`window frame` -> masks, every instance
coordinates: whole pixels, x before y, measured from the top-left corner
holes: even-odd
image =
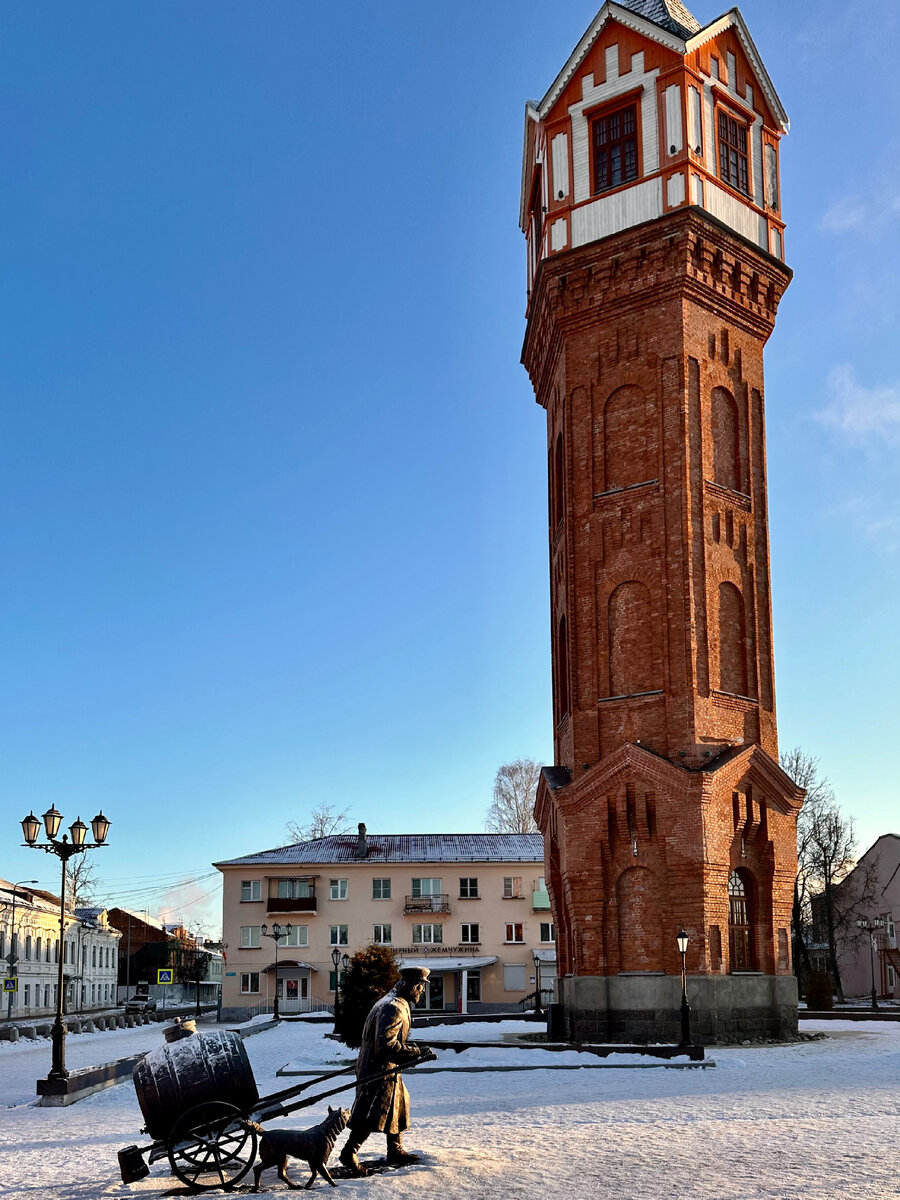
[[[426,923],[416,923],[412,925],[411,937],[413,945],[443,945],[443,924],[439,922],[428,922]],[[431,935],[428,939],[423,936],[423,931],[428,928],[431,932]],[[436,930],[438,934],[437,938],[434,935]],[[417,938],[417,930],[420,932]]]
[[[262,880],[251,880],[241,880],[240,887],[240,903],[254,903],[262,901]],[[245,889],[249,891],[249,895],[245,896]],[[254,890],[259,894],[253,895]]]
[[[349,924],[334,924],[329,926],[329,947],[349,946]],[[343,930],[343,940],[341,940],[342,935]]]
[[[307,948],[309,944],[309,926],[305,925],[293,925],[290,933],[279,943],[281,947],[302,948]]]
[[[372,879],[372,900],[392,900],[391,877],[379,877]],[[379,890],[380,894],[376,895],[376,885],[380,885]]]
[[[329,900],[337,902],[347,901],[349,898],[349,878],[329,878]]]
[[[555,930],[553,921],[549,921],[547,922],[540,922],[540,939],[541,943],[555,943]],[[549,936],[544,937],[545,930],[549,931]]]
[[[459,877],[459,899],[479,899],[478,877]]]
[[[522,882],[522,877],[512,876],[510,877],[503,877],[503,899],[521,899],[523,895]]]
[[[460,945],[477,945],[481,944],[480,931],[480,922],[467,922],[460,925]],[[471,936],[474,929],[475,936]]]
[[[443,877],[411,877],[411,896],[416,899],[429,899],[435,896],[439,896],[443,894]],[[430,885],[438,884],[436,888],[432,887],[426,891],[422,891],[422,884],[426,882]]]
[[[716,180],[744,199],[754,202],[752,163],[753,154],[752,134],[755,118],[732,102],[730,96],[726,99],[717,90],[714,94],[713,133],[715,140]],[[737,153],[743,155],[746,179],[746,190],[738,184],[731,181],[729,167],[729,178],[722,172],[722,148],[721,121],[723,117],[733,122],[737,128],[742,129],[746,142],[746,149],[742,152],[735,146]]]
[[[240,995],[259,994],[260,990],[260,972],[242,972],[240,976]],[[256,984],[255,988],[253,984],[254,977]]]
[[[392,946],[392,923],[382,923],[373,924],[373,935],[372,939],[374,944],[381,945]]]
[[[261,949],[261,926],[240,926],[240,949]],[[245,933],[247,936],[245,941]],[[253,940],[255,934],[255,940]]]
[[[624,187],[631,186],[643,179],[642,116],[642,103],[643,89],[635,89],[611,98],[599,105],[585,111],[584,116],[587,122],[587,130],[589,153],[589,173],[590,199],[611,195]],[[594,127],[596,123],[626,112],[630,109],[634,109],[635,119],[634,137],[635,145],[635,173],[632,177],[600,189],[596,188],[597,176],[597,169]],[[624,142],[624,136],[616,142]]]
[[[524,935],[524,923],[520,922],[508,922],[505,926],[506,935],[504,940],[505,944],[523,944],[525,940]]]

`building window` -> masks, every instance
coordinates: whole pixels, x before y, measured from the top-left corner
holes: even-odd
[[[728,885],[729,899],[729,947],[731,971],[749,971],[754,969],[753,961],[751,905],[748,886],[743,872],[733,871],[730,876]]]
[[[475,1002],[477,1003],[481,1001],[481,980],[480,971],[469,971],[467,975],[467,982],[466,986],[467,998],[467,1003]]]
[[[24,988],[24,994],[23,999],[24,1007],[30,1007],[30,984],[25,983]]]
[[[97,949],[96,945],[92,945],[92,967],[97,968]]]
[[[304,947],[308,946],[308,926],[293,926],[290,933],[279,944],[289,947]]]
[[[375,924],[373,927],[373,941],[377,944],[392,945],[392,928],[391,924]]]
[[[387,900],[391,899],[391,878],[374,878],[372,881],[372,900]]]
[[[553,922],[540,922],[540,941],[550,943],[555,941],[555,932]]]
[[[895,974],[894,967],[888,963],[887,970],[887,981],[888,991],[893,992],[895,985]]]
[[[480,943],[480,932],[478,923],[465,923],[461,925],[461,936],[460,940],[462,944],[476,944]]]
[[[45,984],[44,989],[44,1006],[49,1008],[50,1004],[50,999],[51,989],[49,984]]]
[[[506,931],[505,941],[508,943],[520,943],[524,941],[523,932],[523,925],[520,923],[507,923],[505,927]]]
[[[503,898],[521,898],[522,894],[522,877],[504,877],[503,882]]]
[[[718,115],[719,175],[724,182],[749,196],[749,183],[747,149],[748,133],[746,125],[725,111],[720,109]]]
[[[36,940],[35,947],[35,960],[40,962],[42,951],[42,939],[39,935]]]
[[[348,925],[330,925],[330,939],[329,943],[332,947],[337,946],[344,946],[348,945]]]
[[[333,993],[336,991],[337,983],[337,974],[333,969],[329,973],[329,991]]]
[[[241,902],[261,901],[261,881],[257,880],[241,881]]]
[[[413,898],[419,898],[437,896],[442,893],[442,878],[412,878],[412,894]]]
[[[32,936],[28,934],[25,940],[25,955],[24,953],[25,960],[30,960],[32,955]]]
[[[277,880],[277,899],[292,899],[309,898],[314,894],[309,880],[292,878]]]
[[[414,924],[412,927],[412,940],[413,944],[441,944],[443,941],[441,924]]]
[[[259,993],[259,972],[248,972],[241,974],[241,982],[240,989],[242,994]]]
[[[627,107],[595,117],[591,122],[591,131],[593,195],[638,179],[637,107],[633,104]]]
[[[335,901],[348,899],[348,879],[331,879],[329,883],[329,899]]]
[[[504,989],[507,991],[524,991],[526,983],[526,973],[524,964],[504,964]]]
[[[240,948],[260,948],[260,926],[251,926],[249,927],[241,927],[240,932]]]
[[[478,898],[478,881],[477,877],[468,877],[459,879],[459,898]]]

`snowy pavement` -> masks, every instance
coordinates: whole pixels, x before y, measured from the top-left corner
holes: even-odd
[[[442,1200],[545,1200],[546,1196],[588,1200],[879,1200],[900,1195],[900,1025],[836,1021],[804,1024],[804,1030],[825,1032],[825,1040],[782,1047],[715,1048],[713,1070],[555,1071],[407,1074],[414,1124],[404,1141],[424,1157],[421,1165],[370,1178],[338,1181],[346,1200],[420,1200],[424,1190]],[[62,1110],[34,1107],[34,1079],[48,1068],[50,1047],[44,1042],[0,1046],[0,1196],[23,1200],[150,1200],[187,1193],[161,1162],[138,1184],[124,1185],[119,1179],[116,1150],[147,1139],[140,1136],[141,1115],[129,1082]],[[297,1022],[250,1038],[245,1043],[262,1094],[282,1089],[292,1082],[275,1074],[288,1061],[328,1070],[344,1064],[347,1051],[322,1037],[328,1027]],[[74,1067],[154,1048],[162,1039],[158,1025],[68,1039],[68,1061]],[[323,1118],[325,1103],[271,1124],[304,1127]],[[420,1041],[452,1039],[453,1025],[417,1032]],[[263,1177],[263,1195],[287,1195],[273,1170]],[[383,1153],[384,1139],[375,1134],[363,1147],[363,1157]],[[489,1040],[496,1040],[522,1023],[491,1025]],[[536,1051],[491,1051],[486,1047],[477,1054],[526,1057]],[[302,1183],[308,1178],[304,1164],[296,1163],[290,1173]],[[318,1179],[313,1190],[331,1188]],[[331,1102],[349,1102],[352,1092]]]

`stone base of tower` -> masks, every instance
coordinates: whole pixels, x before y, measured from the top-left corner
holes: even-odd
[[[678,1043],[681,1037],[681,976],[663,975],[566,977],[558,980],[559,1018],[562,1033],[571,1041],[645,1043]],[[687,992],[691,1010],[692,1039],[704,1044],[729,1043],[758,1038],[789,1040],[797,1037],[797,987],[795,977],[758,975],[688,976]]]

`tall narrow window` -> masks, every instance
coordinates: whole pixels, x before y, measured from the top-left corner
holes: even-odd
[[[564,494],[563,443],[561,432],[557,437],[555,450],[554,471],[554,509],[552,523],[554,533],[563,519],[564,509]]]
[[[637,110],[635,104],[597,117],[591,122],[591,137],[593,157],[593,193],[596,194],[622,185],[638,178],[637,155]]]
[[[713,447],[713,476],[716,483],[735,491],[741,492],[740,449],[739,423],[737,404],[729,391],[721,387],[715,387],[711,395]]]
[[[753,970],[753,958],[751,904],[746,881],[741,872],[733,871],[729,878],[729,947],[730,967],[731,971],[746,971]]]
[[[559,624],[557,653],[558,651],[558,692],[559,704],[558,721],[562,720],[569,712],[568,654],[567,639],[567,628],[566,617],[562,614]]]
[[[740,121],[721,109],[718,114],[719,172],[721,179],[743,193],[749,195],[749,183],[747,149],[748,136],[746,126]]]
[[[747,697],[749,693],[746,636],[746,626],[743,597],[738,588],[730,582],[723,582],[719,588],[719,659],[720,691]]]

